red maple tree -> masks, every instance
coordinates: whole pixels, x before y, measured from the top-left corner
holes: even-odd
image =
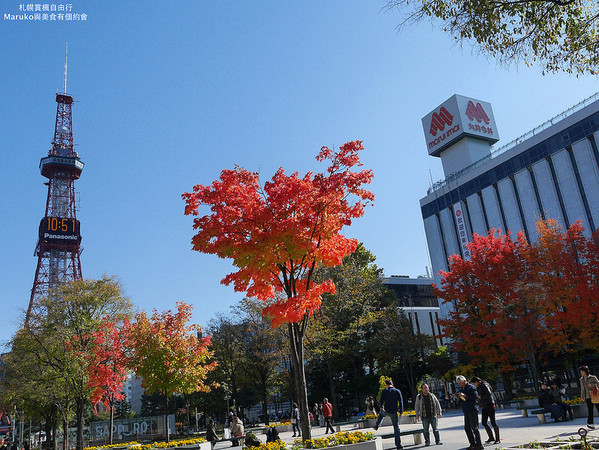
[[[501,235],[499,230],[492,229],[487,236],[474,235],[469,247],[471,258],[464,260],[458,254],[450,257],[448,272],[441,272],[442,280],[440,289],[435,286],[435,293],[446,302],[451,302],[452,308],[447,319],[440,321],[446,337],[451,338],[455,350],[469,353],[475,363],[497,364],[505,371],[513,370],[515,365],[527,359],[529,335],[528,327],[525,323],[538,321],[538,313],[526,288],[529,282],[526,270],[527,265],[523,252],[529,245],[521,234],[514,242],[509,235]]]
[[[84,356],[87,362],[88,380],[87,386],[91,391],[91,401],[93,405],[103,404],[110,411],[109,438],[109,444],[113,443],[114,404],[125,398],[122,389],[123,383],[127,376],[128,368],[128,352],[130,345],[128,334],[129,323],[127,319],[117,321],[105,318],[96,331],[87,336],[88,342],[88,349]]]
[[[288,176],[281,167],[271,179],[262,186],[258,174],[239,167],[221,172],[220,178],[208,186],[196,185],[192,192],[181,195],[186,203],[185,214],[198,216],[200,205],[210,206],[210,214],[195,218],[193,226],[197,232],[192,241],[194,250],[231,259],[237,270],[224,278],[221,283],[234,285],[235,290],[265,301],[264,313],[271,318],[273,326],[288,324],[295,383],[301,415],[302,435],[305,440],[310,438],[306,384],[303,360],[303,341],[308,319],[321,304],[321,295],[326,292],[334,293],[335,287],[331,279],[318,284],[313,280],[314,269],[320,265],[329,267],[339,265],[344,256],[356,250],[358,241],[341,235],[342,227],[350,225],[353,219],[363,215],[365,205],[374,200],[373,194],[362,187],[373,179],[371,170],[352,171],[352,168],[361,166],[358,154],[363,148],[361,140],[345,143],[337,152],[323,146],[316,159],[320,162],[329,162],[325,173],[308,173],[300,177],[297,172]]]
[[[470,355],[475,363],[497,364],[504,373],[514,369],[515,365],[526,362],[530,365],[535,379],[541,355],[548,353],[574,352],[581,348],[596,349],[599,344],[599,332],[595,324],[599,316],[599,236],[597,232],[591,237],[586,237],[579,222],[573,224],[563,233],[557,221],[549,219],[537,222],[538,239],[530,245],[520,232],[515,240],[497,230],[490,230],[487,236],[474,235],[469,247],[471,258],[465,261],[458,255],[450,256],[448,272],[442,272],[441,288],[435,287],[435,294],[452,305],[448,318],[440,321],[446,337],[451,338],[453,347]]]

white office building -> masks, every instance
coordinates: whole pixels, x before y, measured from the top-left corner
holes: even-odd
[[[439,301],[434,294],[432,285],[433,279],[428,277],[420,276],[416,278],[400,275],[393,275],[389,277],[382,278],[382,283],[388,288],[394,292],[398,300],[399,305],[410,321],[412,325],[414,333],[420,333],[427,334],[431,336],[437,336],[441,334],[441,330],[437,323],[440,317]],[[443,345],[444,339],[438,336],[437,341],[437,345]]]
[[[422,119],[429,155],[441,158],[446,178],[432,186],[420,203],[436,284],[440,282],[439,271],[448,269],[447,258],[454,253],[468,258],[466,245],[471,239],[472,233],[486,235],[489,229],[496,228],[515,234],[522,230],[530,242],[536,239],[535,223],[541,218],[552,218],[558,220],[564,229],[579,219],[587,230],[595,230],[599,225],[599,150],[596,142],[599,137],[599,93],[504,146],[496,148],[492,146],[499,138],[490,103],[458,95],[453,96]],[[441,305],[442,315],[446,314],[447,305]]]

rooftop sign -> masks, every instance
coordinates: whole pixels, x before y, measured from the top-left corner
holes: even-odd
[[[428,153],[433,156],[438,156],[445,149],[463,137],[468,136],[489,141],[491,144],[499,140],[495,121],[490,103],[455,94],[424,117],[422,121]]]

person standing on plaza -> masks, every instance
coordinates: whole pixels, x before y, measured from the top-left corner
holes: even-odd
[[[496,408],[495,397],[492,389],[488,382],[477,377],[473,377],[471,382],[476,388],[478,393],[480,406],[482,410],[482,417],[481,421],[488,435],[488,439],[486,443],[500,444],[500,439],[499,428],[496,422],[495,414]],[[496,435],[494,436],[490,426],[488,424],[489,419]]]
[[[320,418],[321,412],[318,403],[314,403],[312,410],[312,412],[314,419],[314,426],[319,426],[320,424]]]
[[[592,398],[596,396],[599,397],[599,379],[595,376],[590,374],[589,366],[584,365],[579,367],[581,375],[580,381],[581,389],[581,398],[586,401],[588,413],[587,424],[588,428],[593,429],[595,428],[594,423],[594,408],[595,406],[599,412],[599,401]]]
[[[300,425],[300,414],[298,406],[296,403],[293,403],[292,415],[291,420],[293,432],[293,436],[291,437],[296,437],[296,428],[297,430],[297,435],[301,436]]]
[[[426,383],[423,383],[421,387],[421,392],[416,396],[415,407],[416,420],[422,420],[424,431],[423,433],[426,447],[430,445],[430,435],[429,428],[432,427],[436,444],[441,445],[440,437],[438,429],[438,420],[442,415],[441,406],[436,396],[430,392],[429,387]]]
[[[403,400],[401,392],[393,386],[393,383],[391,379],[385,380],[386,388],[382,390],[380,401],[380,411],[375,424],[374,429],[377,430],[381,422],[385,416],[389,416],[393,425],[396,449],[400,450],[402,449],[399,424],[398,414],[400,417],[403,412]]]
[[[325,434],[328,434],[330,428],[331,433],[334,433],[334,429],[332,425],[332,404],[328,402],[328,398],[324,398],[321,410],[322,410],[322,414],[324,418],[326,428],[325,430]]]
[[[457,397],[464,415],[464,428],[470,444],[467,450],[481,450],[484,448],[481,442],[481,438],[478,428],[478,409],[477,405],[478,395],[476,387],[472,384],[467,382],[467,380],[464,376],[460,375],[456,377],[456,382],[459,387]]]

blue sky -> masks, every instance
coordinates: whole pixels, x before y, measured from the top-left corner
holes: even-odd
[[[52,137],[56,107],[54,93],[62,88],[65,42],[70,43],[68,92],[75,97],[74,130],[76,148],[86,166],[79,182],[83,275],[95,279],[104,273],[117,275],[135,306],[148,311],[170,309],[180,300],[195,304],[194,321],[203,325],[243,297],[218,281],[232,270],[228,262],[212,256],[190,251],[191,218],[184,216],[181,194],[199,183],[208,184],[218,177],[221,170],[238,164],[268,179],[280,165],[289,171],[324,170],[314,159],[321,145],[337,146],[354,139],[364,140],[363,164],[376,174],[370,187],[377,200],[345,233],[360,240],[374,253],[385,274],[421,275],[429,263],[419,204],[431,181],[443,178],[440,160],[427,155],[420,118],[456,92],[492,103],[502,145],[598,91],[596,78],[541,74],[540,69],[521,66],[499,67],[494,60],[479,55],[467,43],[462,47],[426,22],[397,31],[402,11],[383,11],[384,1],[337,0],[292,2],[211,0],[162,2],[72,0],[72,12],[87,14],[87,21],[25,22],[4,19],[5,13],[18,15],[20,2],[0,0],[0,85],[2,89],[0,208],[4,232],[0,238],[0,300],[3,320],[0,341],[7,341],[17,328],[30,296],[36,262],[33,256],[39,222],[44,213],[46,189],[38,169],[39,159],[46,156]]]

